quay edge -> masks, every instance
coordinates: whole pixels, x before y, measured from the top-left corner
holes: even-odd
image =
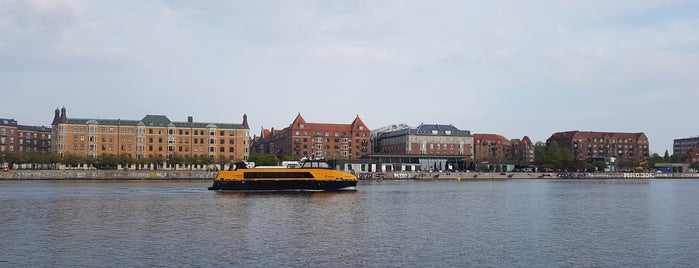
[[[176,170],[128,170],[124,171],[120,170],[12,170],[5,172],[0,172],[0,180],[211,180],[215,178],[216,172],[185,170],[186,171]]]

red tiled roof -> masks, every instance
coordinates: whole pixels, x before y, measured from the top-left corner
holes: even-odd
[[[603,132],[581,131],[568,131],[566,132],[558,132],[553,134],[549,139],[571,139],[574,137],[586,139],[593,139],[616,138],[637,140],[642,137],[646,137],[644,133],[631,133],[609,132]]]
[[[324,123],[308,123],[299,113],[293,121],[288,127],[281,130],[275,130],[273,134],[275,136],[285,133],[289,132],[293,129],[301,129],[309,131],[359,131],[360,125],[363,129],[360,131],[366,131],[370,131],[369,130],[362,120],[358,116],[354,119],[352,123],[348,124]],[[265,134],[272,135],[271,131],[270,133]],[[303,125],[303,128],[300,127]]]
[[[478,143],[478,141],[486,140],[489,141],[498,141],[505,144],[510,143],[510,140],[501,135],[495,134],[475,134],[473,135],[474,141],[474,143]]]

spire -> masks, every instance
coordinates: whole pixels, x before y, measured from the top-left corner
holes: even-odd
[[[60,111],[58,107],[55,109],[55,113],[54,118],[52,122],[52,125],[56,125],[58,122],[60,118]]]
[[[66,108],[63,106],[61,110],[60,121],[60,123],[66,123],[67,121]]]
[[[244,114],[243,117],[243,126],[245,129],[249,129],[249,127],[247,119],[247,114]]]

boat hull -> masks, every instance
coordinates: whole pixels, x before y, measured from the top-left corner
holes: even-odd
[[[283,191],[302,190],[329,191],[352,190],[356,190],[357,180],[215,180],[213,185],[207,189],[211,190],[228,191]]]

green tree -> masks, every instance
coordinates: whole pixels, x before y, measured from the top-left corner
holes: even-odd
[[[279,161],[278,157],[276,155],[270,154],[262,154],[251,152],[249,157],[249,161],[254,163],[258,166],[274,166],[278,165]]]
[[[668,150],[665,150],[664,156],[663,157],[663,161],[666,162],[670,162],[671,160]]]

